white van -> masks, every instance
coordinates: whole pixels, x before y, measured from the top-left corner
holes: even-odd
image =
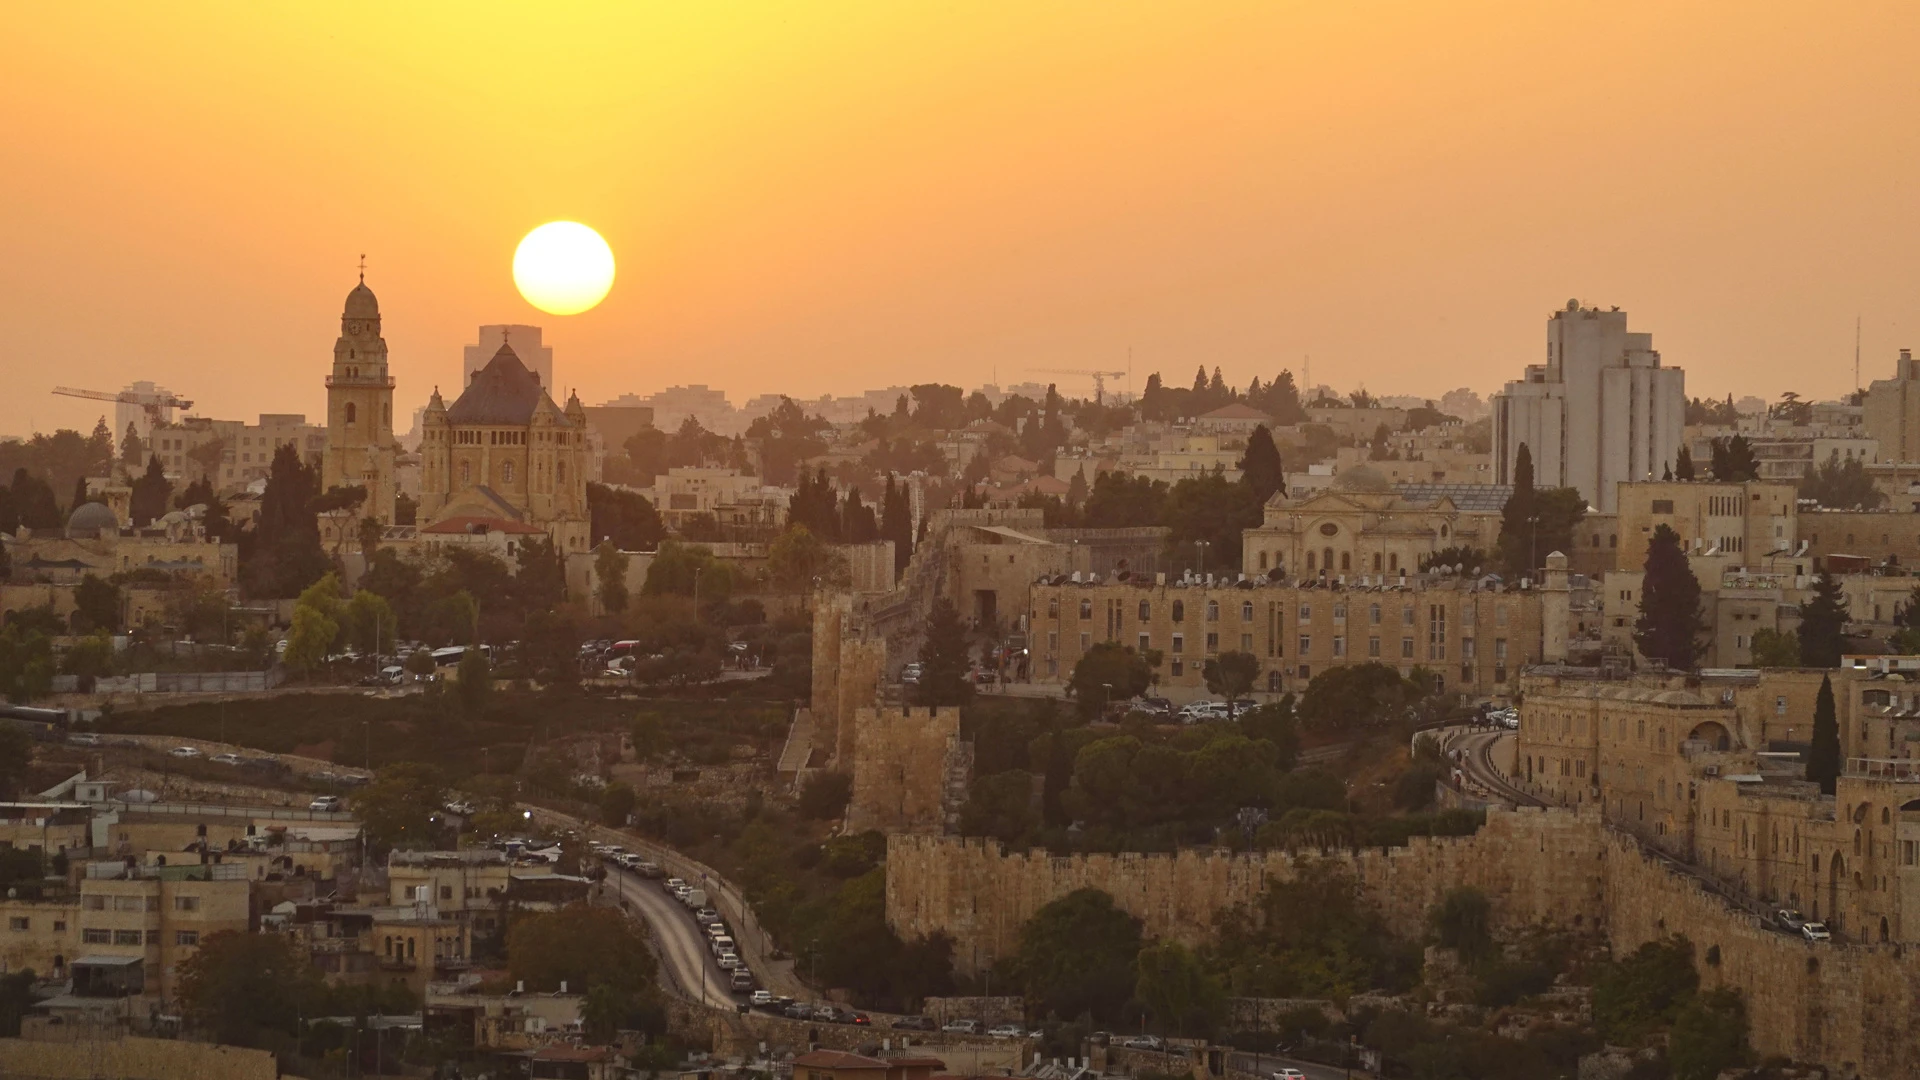
[[[724,953],[731,953],[736,951],[735,939],[723,934],[714,936],[710,943],[711,950],[716,957]]]

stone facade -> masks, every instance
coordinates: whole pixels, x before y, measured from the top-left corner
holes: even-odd
[[[1264,695],[1303,690],[1314,673],[1336,666],[1380,661],[1406,673],[1421,665],[1449,691],[1479,694],[1510,693],[1524,665],[1564,656],[1568,598],[1566,575],[1559,571],[1545,589],[1482,588],[1472,579],[1418,575],[1387,585],[1349,588],[1260,582],[1193,584],[1122,581],[1038,583],[1031,587],[1033,680],[1058,684],[1070,678],[1076,663],[1096,643],[1109,642],[1163,653],[1158,691],[1178,700],[1205,695],[1204,661],[1225,651],[1249,651],[1263,662],[1254,692]]]
[[[1414,500],[1385,492],[1328,491],[1293,500],[1279,493],[1266,504],[1262,525],[1243,531],[1242,573],[1248,576],[1275,574],[1297,579],[1354,580],[1365,575],[1379,582],[1419,571],[1422,559],[1448,547],[1461,546],[1491,550],[1499,533],[1500,514],[1462,511],[1446,496],[1430,501]]]
[[[1101,854],[1054,857],[1041,850],[1012,854],[990,840],[895,835],[888,840],[887,913],[890,926],[905,939],[942,931],[953,938],[955,970],[972,976],[1015,951],[1020,927],[1046,904],[1082,887],[1100,888],[1112,895],[1119,907],[1142,920],[1144,934],[1198,945],[1212,937],[1229,913],[1255,907],[1270,880],[1290,880],[1320,860],[1276,852],[1241,854],[1192,849],[1173,854]],[[1602,921],[1603,839],[1598,817],[1590,813],[1495,811],[1477,835],[1457,838],[1416,838],[1406,847],[1340,854],[1329,858],[1351,870],[1395,934],[1421,936],[1427,909],[1452,888],[1474,885],[1493,900],[1496,927],[1508,930],[1538,923],[1590,927]]]
[[[384,524],[393,524],[397,489],[395,475],[397,451],[393,430],[392,400],[395,382],[388,369],[387,347],[381,332],[381,317],[376,297],[362,280],[346,297],[330,375],[326,379],[328,406],[326,447],[322,462],[322,490],[355,485],[365,486],[367,496],[360,513]]]
[[[972,747],[960,739],[960,710],[956,708],[926,709],[886,707],[854,710],[850,754],[852,793],[846,822],[849,833],[877,829],[890,834],[903,833],[938,834],[957,823],[958,808],[964,803],[971,775]],[[848,757],[842,757],[842,767],[848,767]]]
[[[1619,484],[1617,493],[1619,545],[1616,565],[1636,572],[1645,566],[1648,545],[1657,526],[1667,525],[1680,535],[1684,551],[1697,554],[1715,551],[1731,556],[1730,566],[1758,566],[1771,553],[1792,554],[1798,545],[1797,489],[1793,483],[1761,482],[1737,483],[1658,481]]]

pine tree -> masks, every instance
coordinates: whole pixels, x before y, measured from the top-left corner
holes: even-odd
[[[86,476],[77,477],[72,501],[69,507],[69,513],[90,501],[90,495]]]
[[[922,670],[920,679],[914,688],[915,703],[933,706],[962,705],[972,697],[973,687],[968,678],[971,663],[966,628],[951,600],[942,596],[935,600],[929,612],[927,633],[919,654]]]
[[[1838,776],[1841,770],[1841,754],[1836,705],[1830,675],[1824,678],[1816,700],[1810,749],[1807,757],[1806,780],[1819,784],[1823,795],[1835,795]]]
[[[1203,364],[1197,368],[1192,390],[1197,400],[1204,400],[1208,387],[1208,378]]]
[[[1849,607],[1841,585],[1829,571],[1823,570],[1813,583],[1812,596],[1799,607],[1800,622],[1798,630],[1802,663],[1808,667],[1831,668],[1839,666],[1844,646],[1844,628],[1850,617]]]
[[[1163,399],[1166,393],[1159,372],[1153,372],[1147,379],[1139,402],[1142,421],[1152,421],[1165,419],[1164,413],[1166,405]]]
[[[133,482],[129,503],[129,510],[132,526],[143,527],[167,512],[167,505],[172,489],[164,474],[164,470],[156,455],[150,457],[146,472]]]
[[[1750,442],[1742,435],[1737,434],[1727,440],[1726,453],[1726,474],[1716,474],[1716,479],[1731,482],[1749,482],[1758,480],[1758,463]]]
[[[1673,472],[1676,480],[1689,482],[1695,480],[1695,469],[1689,448],[1684,445],[1679,449]]]
[[[1281,456],[1267,426],[1263,424],[1256,427],[1249,438],[1245,454],[1239,465],[1243,473],[1243,481],[1252,488],[1262,506],[1277,493],[1283,493],[1285,489],[1283,464]]]
[[[1638,617],[1635,624],[1634,641],[1641,654],[1675,669],[1692,670],[1702,647],[1702,633],[1706,630],[1700,607],[1701,588],[1688,564],[1678,533],[1664,524],[1657,527],[1650,542],[1642,582]]]
[[[130,421],[121,443],[120,461],[129,471],[138,465],[141,457],[145,455],[144,443],[138,434],[136,424]]]
[[[1517,577],[1532,573],[1534,531],[1537,527],[1537,508],[1534,487],[1534,472],[1530,448],[1522,442],[1517,449],[1514,470],[1514,489],[1503,508],[1501,530],[1497,544],[1501,560],[1511,574]]]

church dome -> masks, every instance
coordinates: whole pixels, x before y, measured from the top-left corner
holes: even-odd
[[[361,281],[348,295],[345,302],[343,317],[347,319],[379,319],[378,303],[374,293]]]
[[[96,501],[86,503],[75,509],[69,517],[66,528],[69,537],[84,536],[95,536],[102,532],[116,533],[120,526],[115,514],[108,506]]]

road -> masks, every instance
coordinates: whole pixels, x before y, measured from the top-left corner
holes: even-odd
[[[1500,729],[1451,728],[1442,733],[1443,746],[1449,750],[1463,750],[1460,764],[1467,777],[1497,797],[1517,806],[1545,806],[1543,801],[1512,784],[1494,764],[1493,754],[1503,740],[1514,737],[1511,732]]]
[[[1291,1067],[1301,1070],[1309,1080],[1346,1080],[1350,1077],[1364,1077],[1369,1075],[1356,1067],[1351,1073],[1344,1069],[1273,1055],[1236,1053],[1229,1056],[1232,1069],[1268,1078],[1282,1067]]]
[[[656,950],[666,976],[679,988],[683,996],[719,1008],[733,1008],[738,1002],[729,989],[728,974],[717,966],[704,934],[685,907],[653,881],[649,881],[619,867],[608,866],[606,884],[616,894],[626,909],[644,920],[654,932]]]

